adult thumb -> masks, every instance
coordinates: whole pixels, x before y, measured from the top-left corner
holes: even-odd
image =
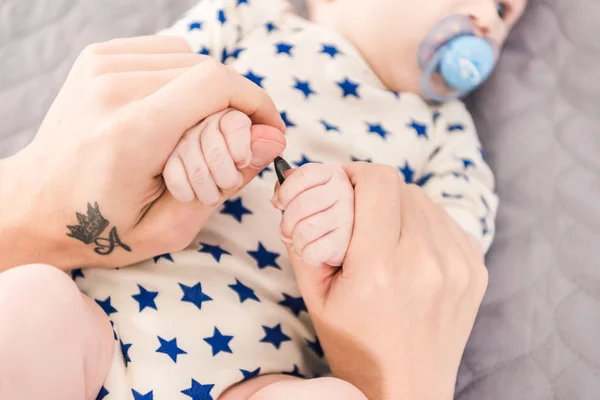
[[[309,311],[318,311],[322,308],[326,301],[332,285],[335,283],[335,278],[340,269],[323,263],[317,266],[305,263],[296,253],[290,243],[284,242],[287,252],[295,273],[298,286]]]
[[[241,186],[235,189],[224,191],[224,196],[228,198],[237,193],[251,181],[278,156],[282,154],[286,145],[286,139],[282,132],[275,128],[265,125],[253,125],[251,128],[251,150],[252,156],[250,165],[241,171],[243,178],[243,182]]]

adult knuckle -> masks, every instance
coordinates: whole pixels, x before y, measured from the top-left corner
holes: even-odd
[[[486,292],[489,282],[489,273],[486,267],[482,263],[482,265],[476,268],[475,269],[472,279],[472,287],[474,287],[475,291],[482,296]]]
[[[95,100],[99,103],[103,105],[108,105],[113,103],[117,98],[117,90],[118,84],[116,78],[110,75],[102,75],[94,78],[92,82],[92,94]]]
[[[86,46],[81,53],[81,57],[87,59],[93,58],[99,55],[103,54],[104,45],[101,43],[93,43]]]
[[[424,265],[418,277],[416,282],[417,286],[421,293],[427,296],[438,296],[444,289],[446,282],[443,274],[441,270],[437,265],[433,264]]]
[[[228,133],[236,132],[242,129],[249,128],[251,124],[250,118],[245,114],[237,110],[231,110],[224,115],[221,120],[221,128]]]

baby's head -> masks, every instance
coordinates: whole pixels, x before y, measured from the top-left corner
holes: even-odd
[[[440,40],[439,35],[431,35],[432,29],[442,21],[453,21],[450,28],[454,22],[453,16],[464,16],[463,20],[472,25],[475,34],[485,39],[489,39],[500,49],[511,29],[523,13],[527,0],[330,0],[309,0],[311,17],[314,22],[335,29],[350,41],[360,52],[385,85],[391,90],[412,92],[424,95],[421,84],[423,73],[418,57],[420,45],[427,36],[429,42]],[[438,91],[444,91],[441,78],[436,73],[432,80],[434,88]],[[441,29],[447,30],[447,26]]]

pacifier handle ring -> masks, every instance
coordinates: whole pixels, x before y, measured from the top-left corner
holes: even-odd
[[[437,71],[441,60],[444,55],[448,50],[444,45],[435,52],[427,63],[423,67],[423,73],[421,85],[424,95],[433,101],[438,102],[443,102],[451,100],[455,100],[465,95],[469,92],[468,90],[458,91],[454,91],[447,94],[441,95],[432,90],[430,84],[432,75]]]

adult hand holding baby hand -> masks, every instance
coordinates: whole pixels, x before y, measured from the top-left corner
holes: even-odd
[[[437,400],[452,400],[459,363],[487,285],[487,273],[480,248],[445,212],[431,201],[417,186],[405,184],[393,168],[373,164],[355,163],[344,168],[355,190],[355,219],[352,239],[342,268],[333,268],[325,264],[316,267],[305,263],[289,249],[301,291],[334,375],[355,385],[370,399]]]
[[[190,243],[214,209],[198,201],[182,204],[169,193],[162,178],[163,169],[183,135],[192,136],[199,123],[212,114],[231,107],[250,117],[246,119],[257,125],[245,132],[242,141],[268,143],[260,149],[260,164],[243,171],[244,181],[236,187],[241,187],[279,154],[286,142],[282,133],[285,127],[273,103],[265,91],[225,66],[208,57],[192,53],[184,40],[176,37],[157,36],[116,40],[90,46],[79,57],[34,140],[24,151],[8,159],[0,160],[0,203],[4,212],[0,212],[0,229],[3,239],[0,245],[0,270],[27,263],[44,262],[64,269],[92,266],[112,267],[134,263],[158,254],[178,250]],[[238,167],[247,166],[248,153],[239,152]],[[218,191],[219,197],[207,202],[212,207],[227,195]]]

